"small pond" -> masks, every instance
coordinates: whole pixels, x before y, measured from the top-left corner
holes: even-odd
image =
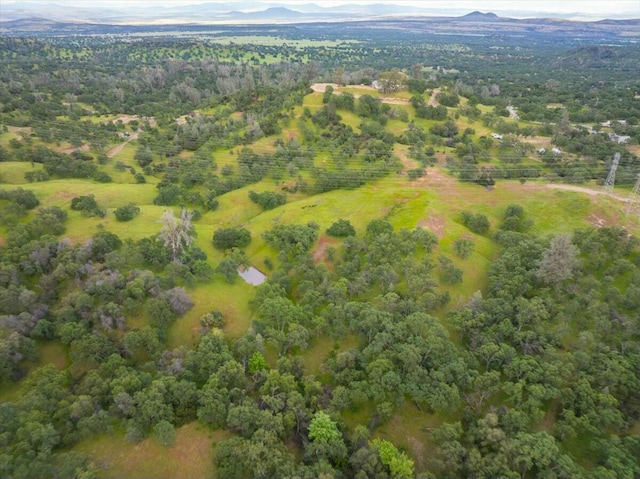
[[[266,275],[265,275],[254,267],[250,267],[246,269],[242,269],[238,270],[238,274],[241,276],[244,281],[252,285],[256,286],[261,284],[266,281]]]

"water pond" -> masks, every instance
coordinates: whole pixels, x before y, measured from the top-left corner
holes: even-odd
[[[265,282],[266,280],[266,275],[265,275],[254,267],[248,267],[250,268],[242,269],[238,270],[238,274],[241,276],[244,281],[252,285],[257,286]]]

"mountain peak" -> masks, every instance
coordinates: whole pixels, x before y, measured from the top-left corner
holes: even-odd
[[[461,17],[461,18],[470,19],[487,20],[491,20],[499,18],[496,14],[491,12],[485,13],[483,13],[479,11],[475,11]]]

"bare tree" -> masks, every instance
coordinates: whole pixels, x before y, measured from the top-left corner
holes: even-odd
[[[545,250],[539,265],[538,276],[541,280],[548,284],[557,284],[572,277],[573,271],[579,264],[577,247],[571,243],[571,238],[567,235],[558,235],[552,239],[549,248]]]
[[[161,218],[161,222],[163,225],[160,235],[166,246],[171,248],[173,261],[177,261],[180,253],[182,253],[186,246],[190,246],[193,241],[192,228],[191,221],[193,213],[182,207],[180,217],[176,218],[171,210],[165,210]]]

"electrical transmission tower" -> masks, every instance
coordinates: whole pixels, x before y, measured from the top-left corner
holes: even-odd
[[[634,187],[632,191],[632,198],[635,200],[640,199],[640,172],[637,176],[637,180]]]
[[[629,200],[627,208],[627,212],[630,212],[632,209],[637,211],[640,204],[640,172],[637,176],[637,179]]]
[[[604,184],[603,190],[608,193],[612,192],[614,186],[615,180],[615,176],[619,161],[621,156],[620,153],[615,153],[613,162],[608,176]]]

